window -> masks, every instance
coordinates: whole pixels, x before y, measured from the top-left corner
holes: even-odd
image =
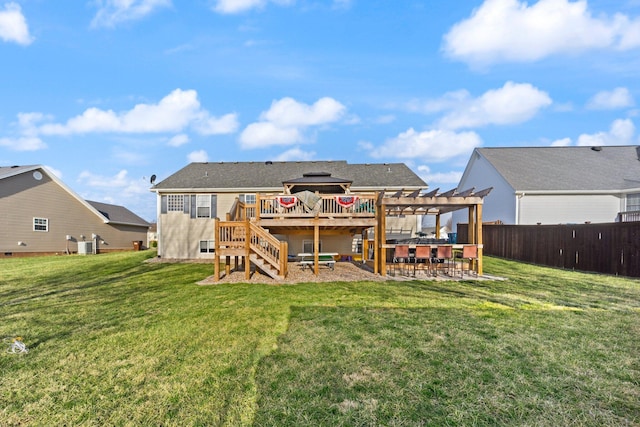
[[[211,195],[196,195],[196,218],[210,218],[211,212]]]
[[[190,218],[215,218],[217,215],[217,195],[191,195],[191,211]]]
[[[215,248],[214,241],[212,240],[204,240],[200,241],[200,253],[213,253],[215,252]]]
[[[255,204],[256,202],[256,195],[254,194],[241,194],[240,193],[239,198],[240,201],[245,203],[246,204]]]
[[[33,218],[33,230],[35,231],[39,231],[48,232],[48,219],[46,218]]]
[[[185,196],[183,195],[177,195],[171,194],[167,196],[168,198],[168,211],[173,211],[184,212],[184,202]]]
[[[314,251],[314,241],[312,240],[303,240],[303,250],[302,248],[303,253],[313,253]],[[319,252],[322,252],[322,241],[319,241]]]
[[[633,194],[628,194],[626,198],[626,211],[640,211],[640,193],[637,193]]]

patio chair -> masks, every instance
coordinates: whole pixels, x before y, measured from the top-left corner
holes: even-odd
[[[440,263],[442,265],[441,269],[446,269],[446,274],[450,275],[451,271],[451,264],[454,263],[453,254],[453,249],[452,245],[439,245],[437,248],[437,253],[436,257],[438,262],[437,270]],[[454,272],[455,270],[455,263],[454,265]]]
[[[394,252],[393,260],[394,270],[394,275],[395,275],[398,267],[401,267],[402,272],[405,273],[406,268],[409,261],[409,245],[395,245]]]
[[[471,269],[472,263],[478,259],[478,245],[463,245],[462,252],[460,260],[461,279],[463,277],[465,269],[464,268],[464,263],[466,262],[468,266],[466,270],[471,277],[472,270],[477,278],[477,271]]]
[[[419,264],[422,264],[424,269],[430,274],[432,274],[432,250],[431,246],[427,245],[417,245],[415,250],[414,265],[414,276]]]

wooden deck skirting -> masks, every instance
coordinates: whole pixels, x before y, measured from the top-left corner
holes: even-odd
[[[215,220],[215,281],[220,279],[220,260],[225,258],[225,273],[230,274],[230,257],[236,257],[236,266],[239,257],[243,257],[246,277],[250,278],[250,256],[257,256],[267,268],[273,268],[279,277],[286,277],[288,248],[285,242],[281,242],[268,232],[265,227],[277,234],[289,234],[305,230],[314,233],[314,273],[319,275],[319,243],[321,234],[330,232],[354,235],[373,228],[375,237],[372,243],[363,238],[363,247],[373,249],[373,273],[387,275],[386,248],[386,219],[388,215],[419,214],[436,214],[436,237],[439,238],[440,214],[468,208],[470,231],[467,243],[479,245],[478,260],[472,268],[482,276],[482,199],[490,192],[491,188],[475,193],[471,189],[459,193],[454,189],[440,194],[437,189],[423,195],[414,189],[409,195],[402,191],[397,191],[390,195],[384,192],[348,194],[357,198],[352,204],[344,203],[345,194],[315,194],[311,201],[296,197],[292,203],[281,204],[278,197],[283,195],[257,194],[255,205],[236,201],[226,217],[227,221]]]

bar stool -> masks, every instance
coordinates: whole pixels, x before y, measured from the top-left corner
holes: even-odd
[[[437,253],[436,258],[438,259],[438,263],[440,263],[440,260],[443,260],[442,264],[446,263],[446,274],[449,275],[450,273],[451,263],[453,260],[453,249],[452,245],[439,245],[437,248]],[[454,272],[455,270],[455,264],[454,266]]]
[[[409,245],[395,245],[394,252],[393,260],[394,270],[394,276],[396,273],[398,265],[402,265],[402,271],[406,270],[406,265],[409,261]]]

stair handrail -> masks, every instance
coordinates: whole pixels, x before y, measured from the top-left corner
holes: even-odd
[[[255,223],[249,221],[249,242],[251,250],[271,265],[280,272],[280,275],[286,275],[286,262],[281,262],[287,258],[287,247],[286,242],[282,242],[275,237],[262,227]],[[285,270],[283,273],[283,265]]]

